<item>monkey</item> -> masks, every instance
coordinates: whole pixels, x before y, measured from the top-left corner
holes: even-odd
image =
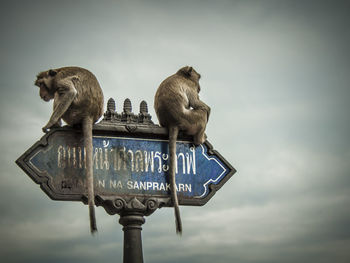
[[[92,142],[92,125],[103,115],[103,109],[104,99],[102,90],[95,76],[89,71],[83,68],[77,67],[61,67],[63,68],[52,69],[38,73],[35,85],[39,87],[39,94],[42,99],[47,102],[53,99],[53,112],[47,124],[41,129],[46,133],[52,128],[61,126],[61,119],[65,121],[69,126],[74,126],[81,125],[82,129],[84,145],[86,152],[86,176],[88,199],[90,226],[91,233],[94,234],[97,230],[94,202],[93,174],[92,151],[93,147]]]
[[[189,66],[185,66],[177,71],[177,73],[165,79],[159,86],[154,99],[154,108],[159,121],[160,125],[167,128],[169,133],[169,154],[170,158],[169,169],[169,179],[170,183],[171,197],[174,208],[176,229],[176,233],[182,235],[182,225],[176,189],[175,171],[176,159],[176,142],[179,131],[182,131],[189,135],[192,135],[194,143],[197,146],[205,142],[206,138],[205,131],[211,110],[209,106],[202,102],[199,98],[200,87],[199,82],[201,75]]]

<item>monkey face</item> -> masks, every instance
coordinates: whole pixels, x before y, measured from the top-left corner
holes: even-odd
[[[47,102],[54,98],[55,97],[51,94],[50,93],[47,88],[43,85],[41,87],[40,85],[40,89],[39,93],[41,98],[42,99]]]
[[[200,82],[199,81],[201,77],[201,75],[193,69],[192,72],[191,76],[196,82]]]
[[[35,83],[35,85],[39,87],[39,94],[41,98],[42,99],[46,102],[47,102],[54,98],[54,94],[51,94],[49,91],[47,84],[45,83],[45,79],[40,79],[38,78]]]

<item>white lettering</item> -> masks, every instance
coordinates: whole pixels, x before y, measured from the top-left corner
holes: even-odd
[[[164,183],[161,183],[159,189],[160,190],[161,190],[165,191],[165,187]]]
[[[127,184],[127,189],[131,190],[132,188],[133,190],[133,182],[132,181],[128,181]]]
[[[178,187],[178,191],[184,191],[184,184],[179,184]]]
[[[148,155],[148,152],[146,151],[144,151],[145,159],[144,158],[145,164],[145,171],[148,172],[149,166],[150,164],[152,174],[154,171],[154,153],[152,150]]]
[[[110,170],[119,171],[123,170],[135,173],[151,172],[152,173],[156,172],[166,174],[169,168],[169,155],[159,151],[143,151],[135,149],[129,149],[124,146],[122,147],[115,147],[107,148],[95,147],[93,150],[93,166],[95,170],[102,170],[106,171]],[[63,169],[86,169],[86,151],[85,147],[75,147],[58,145],[57,150],[57,167]],[[177,174],[196,174],[196,163],[195,148],[191,147],[187,152],[177,154],[175,168]],[[150,189],[153,186],[146,185],[141,187]]]
[[[105,180],[98,180],[98,186],[101,187],[105,188]]]
[[[153,190],[159,190],[159,187],[158,189],[159,185],[158,182],[153,182]]]
[[[116,190],[117,186],[117,181],[115,180],[110,180],[110,188],[115,188]]]
[[[191,187],[193,185],[189,184],[185,184],[185,192],[192,192]]]
[[[186,152],[187,168],[187,172],[189,175],[191,171],[191,167],[193,171],[193,174],[196,174],[196,166],[195,159],[196,161],[195,156],[195,150],[192,146],[190,149],[191,153],[192,151],[193,156],[192,156],[187,153]]]

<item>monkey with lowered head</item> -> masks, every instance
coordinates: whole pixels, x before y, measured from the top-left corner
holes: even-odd
[[[69,125],[72,126],[77,124],[82,126],[83,137],[84,141],[84,146],[86,150],[86,177],[88,197],[90,224],[90,229],[91,233],[97,232],[96,219],[94,205],[93,173],[92,154],[92,125],[103,115],[103,106],[104,100],[102,90],[95,76],[88,70],[78,67],[62,67],[64,68],[51,69],[38,74],[35,83],[40,89],[39,94],[42,99],[47,102],[53,99],[53,112],[47,124],[41,129],[45,132],[54,127],[61,126],[61,118]]]
[[[175,74],[165,79],[160,85],[155,95],[154,108],[161,126],[168,128],[169,134],[169,152],[170,158],[169,173],[171,189],[171,197],[174,208],[176,225],[176,233],[182,234],[182,226],[176,190],[175,170],[176,160],[176,142],[179,131],[182,131],[189,135],[193,135],[194,145],[199,145],[205,142],[206,139],[205,130],[209,117],[211,109],[203,102],[199,98],[200,87],[199,83],[200,75],[191,67],[187,66],[182,68]]]

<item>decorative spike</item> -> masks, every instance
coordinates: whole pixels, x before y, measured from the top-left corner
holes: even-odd
[[[148,106],[146,101],[141,101],[140,106],[140,113],[135,115],[132,111],[132,105],[130,99],[128,98],[124,100],[123,109],[123,111],[118,114],[116,108],[116,104],[113,98],[110,98],[107,103],[107,109],[101,122],[104,123],[108,122],[113,123],[132,123],[146,125],[154,125],[154,124],[151,119],[152,119],[151,115],[148,112]]]
[[[113,98],[110,98],[107,103],[107,111],[111,112],[115,112],[116,111],[116,107],[115,102]]]
[[[148,107],[146,101],[143,100],[140,104],[140,113],[145,114],[149,113],[148,112]]]
[[[126,98],[128,99],[125,99],[124,103],[123,110],[125,113],[131,113],[132,111],[132,107],[130,99]]]

